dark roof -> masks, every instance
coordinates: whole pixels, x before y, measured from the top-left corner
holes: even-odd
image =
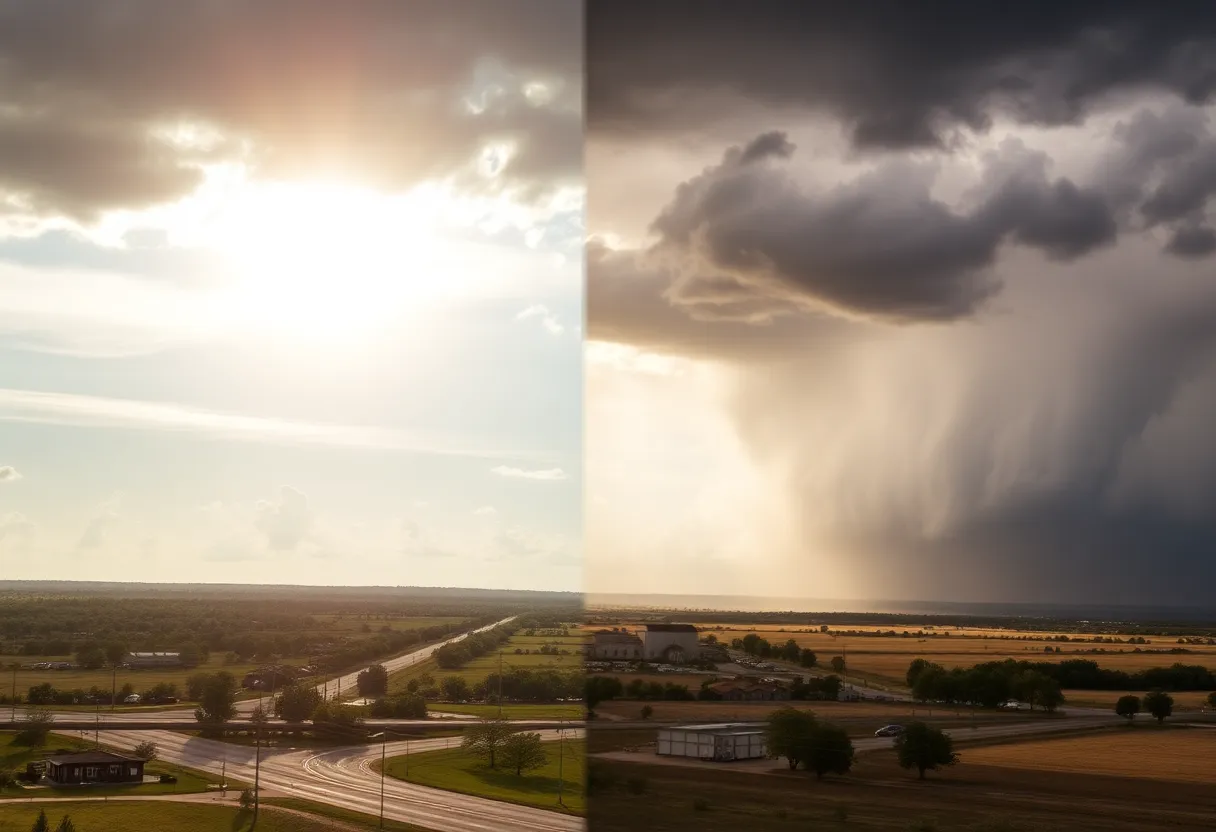
[[[104,764],[134,762],[144,762],[141,758],[127,757],[102,751],[91,751],[87,752],[63,753],[47,758],[47,762],[55,765],[72,764]]]
[[[655,632],[686,632],[697,633],[696,626],[689,624],[647,624],[645,626],[648,631]]]
[[[607,631],[602,631],[594,634],[593,637],[594,641],[600,643],[640,643],[640,639],[635,635],[631,633]]]

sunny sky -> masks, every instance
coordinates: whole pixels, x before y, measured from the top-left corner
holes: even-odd
[[[443,2],[260,2],[252,6],[195,2],[39,2],[6,3],[0,11],[0,574],[5,578],[437,585],[572,590],[581,586],[582,108],[581,4],[547,0]]]
[[[1216,238],[1212,205],[1216,189],[1216,16],[1210,3],[936,3],[933,16],[907,2],[754,2],[740,15],[738,3],[623,0],[589,6],[587,52],[588,326],[587,591],[908,600],[1208,603],[1216,574],[1216,442]]]

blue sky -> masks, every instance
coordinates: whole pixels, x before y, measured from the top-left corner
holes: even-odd
[[[534,47],[521,27],[488,44],[480,33],[426,90],[461,102],[490,52],[517,58],[480,91],[499,105],[492,124],[475,112],[432,129],[437,163],[401,170],[395,161],[363,152],[358,130],[384,130],[385,124],[358,126],[339,143],[325,130],[291,137],[325,149],[324,164],[310,165],[254,114],[225,109],[222,94],[190,99],[207,63],[135,102],[117,100],[121,77],[100,77],[86,66],[40,64],[15,41],[0,39],[0,56],[9,59],[1,101],[20,130],[43,130],[60,140],[61,158],[0,141],[0,168],[18,158],[35,164],[20,176],[0,174],[0,561],[6,578],[433,585],[572,590],[581,586],[581,453],[582,191],[559,143],[581,105],[558,94],[567,56],[525,61]],[[70,151],[70,137],[102,127],[145,139],[161,135],[171,115],[177,137],[159,146],[181,175],[150,195],[118,182],[100,198],[94,166],[148,165],[149,159],[91,158]],[[411,92],[408,67],[385,66],[382,74],[333,92],[330,105]],[[96,96],[102,114],[34,107],[28,89]],[[391,5],[370,4],[374,12],[352,12],[347,37],[409,24]],[[119,51],[168,23],[151,13],[102,46]],[[523,116],[512,89],[540,83],[550,94]],[[519,161],[487,172],[479,163],[489,148]],[[340,37],[317,62],[331,68],[345,56]],[[63,17],[60,46],[71,44],[75,22]],[[81,167],[79,179],[59,181],[64,164]],[[274,23],[233,20],[229,32]],[[412,27],[467,25],[437,17]],[[548,147],[551,158],[529,158],[532,145]],[[314,104],[325,125],[326,90]],[[284,89],[308,79],[283,77]],[[532,5],[519,3],[524,24]]]

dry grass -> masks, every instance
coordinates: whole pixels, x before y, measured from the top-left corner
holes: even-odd
[[[1216,785],[1216,769],[1209,764],[1216,752],[1216,730],[1145,727],[1056,739],[1046,739],[976,748],[965,751],[967,764],[1042,771],[1077,772],[1178,782]]]
[[[715,722],[720,721],[761,721],[772,711],[785,707],[794,707],[811,710],[825,719],[858,718],[881,720],[944,718],[969,718],[972,712],[966,707],[922,706],[910,703],[844,702],[752,702],[748,703],[713,701],[667,701],[643,702],[624,700],[600,704],[596,711],[603,716],[636,719],[641,705],[648,704],[653,708],[652,721],[667,721]],[[1037,713],[1032,715],[1028,712],[980,711],[979,715],[987,722],[1051,717]]]
[[[1129,693],[1141,697],[1145,696],[1146,691],[1115,691],[1069,690],[1067,694],[1069,704],[1075,706],[1113,708],[1119,698]],[[1210,692],[1202,691],[1173,691],[1169,693],[1174,700],[1174,713],[1203,711]]]

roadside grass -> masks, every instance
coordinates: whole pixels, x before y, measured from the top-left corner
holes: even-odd
[[[66,815],[70,816],[75,827],[83,832],[129,832],[133,829],[181,832],[241,832],[249,828],[253,813],[232,806],[190,802],[144,801],[80,802],[67,800],[41,803],[0,804],[0,830],[30,830],[44,808],[53,828]],[[334,825],[322,817],[308,818],[296,814],[272,810],[260,812],[257,826],[258,832],[332,832]],[[374,819],[362,821],[369,828],[373,828]],[[397,828],[411,832],[411,828],[402,826]]]
[[[145,771],[148,776],[167,774],[177,777],[177,783],[154,783],[75,786],[47,786],[26,788],[18,786],[0,790],[0,797],[10,798],[138,796],[206,793],[213,790],[210,785],[217,783],[218,776],[161,761],[153,760],[146,764]],[[21,772],[27,763],[45,759],[57,752],[88,751],[97,747],[94,743],[54,734],[43,749],[32,749],[14,744],[16,733],[3,731],[0,735],[0,768]],[[229,780],[229,788],[244,788],[247,784]],[[103,745],[102,750],[114,750]]]
[[[384,772],[389,776],[415,784],[576,815],[585,814],[586,765],[584,740],[570,740],[561,744],[563,752],[559,763],[557,742],[545,742],[549,760],[543,768],[518,776],[501,768],[491,769],[480,759],[459,748],[431,751],[388,758]],[[561,777],[563,806],[557,803],[560,764]],[[379,771],[379,762],[372,766]]]
[[[582,719],[584,710],[581,704],[556,703],[552,704],[504,704],[502,708],[502,716],[507,719],[515,720],[524,719]],[[499,714],[499,709],[497,705],[477,704],[454,704],[438,703],[427,705],[430,711],[440,713],[464,714],[482,718],[496,718]]]
[[[296,798],[263,798],[261,802],[262,807],[274,806],[321,816],[342,822],[370,828],[378,827],[379,820],[378,816]],[[433,832],[433,830],[385,818],[383,829],[393,832]]]

